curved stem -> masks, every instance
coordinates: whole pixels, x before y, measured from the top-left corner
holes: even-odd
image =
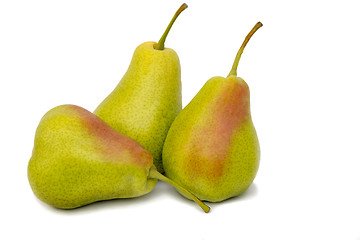
[[[193,194],[183,187],[170,179],[166,177],[160,173],[153,167],[151,167],[149,174],[149,178],[152,178],[160,180],[170,184],[187,195],[190,199],[194,200],[204,211],[204,212],[208,213],[210,211],[210,207],[208,206],[204,203],[198,198]]]
[[[246,37],[239,50],[234,61],[232,68],[228,76],[228,77],[232,75],[238,76],[237,75],[237,70],[240,59],[244,49],[248,42],[252,36],[259,28],[263,26],[264,25],[260,22],[258,22],[248,34]]]
[[[189,6],[185,3],[183,3],[177,11],[170,22],[162,36],[157,44],[154,44],[154,48],[157,50],[163,50],[164,48],[164,43],[169,32],[173,24],[182,11],[186,9]]]

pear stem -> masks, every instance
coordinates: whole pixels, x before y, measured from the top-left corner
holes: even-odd
[[[210,211],[210,207],[208,206],[204,203],[198,198],[193,194],[183,187],[170,179],[166,177],[160,173],[153,167],[151,169],[150,167],[149,178],[152,178],[160,180],[172,185],[173,186],[184,193],[190,198],[196,202],[204,211],[206,213],[208,213]]]
[[[164,50],[164,44],[167,36],[173,24],[182,11],[186,9],[189,6],[185,3],[183,3],[177,11],[170,22],[162,36],[157,44],[154,44],[154,49],[159,50]]]
[[[228,77],[232,75],[238,76],[237,75],[237,70],[240,59],[244,49],[247,44],[252,36],[259,28],[263,26],[264,25],[260,22],[258,22],[252,29],[248,34],[245,39],[240,48],[239,51],[238,51],[235,59],[231,70],[228,76]]]

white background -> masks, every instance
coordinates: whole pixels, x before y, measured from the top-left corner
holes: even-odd
[[[178,1],[40,1],[14,1],[0,1],[0,100],[1,108],[0,140],[1,158],[0,163],[1,239],[142,239],[360,239],[360,157],[359,74],[360,38],[359,30],[360,16],[357,1],[255,1],[203,1],[187,0],[189,8],[183,12],[171,30],[165,45],[178,53],[182,66],[183,106],[187,104],[209,78],[218,75],[227,76],[236,53],[246,35],[258,20],[265,24],[253,37],[245,50],[239,65],[238,74],[250,85],[252,117],[260,140],[262,154],[259,172],[252,186],[241,196],[221,203],[211,204],[212,210],[207,215],[194,203],[183,198],[172,187],[160,182],[152,192],[140,198],[102,202],[74,210],[57,210],[42,203],[33,195],[27,180],[27,164],[31,154],[35,130],[41,117],[54,106],[69,103],[79,105],[91,111],[111,92],[127,69],[136,46],[146,41],[158,41],[174,13],[182,2]]]

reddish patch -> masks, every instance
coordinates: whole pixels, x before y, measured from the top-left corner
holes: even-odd
[[[209,103],[205,115],[207,118],[204,125],[198,125],[194,127],[192,136],[197,136],[191,138],[186,152],[191,153],[186,158],[190,160],[187,164],[188,170],[194,174],[194,177],[199,176],[208,176],[208,179],[216,180],[223,175],[227,156],[234,132],[250,115],[249,110],[249,90],[247,85],[243,80],[239,81],[228,79],[223,80],[228,82],[221,89],[222,93],[215,99]]]
[[[139,166],[151,166],[153,161],[150,153],[143,149],[141,145],[131,138],[124,135],[118,132],[112,128],[105,122],[94,114],[83,108],[73,105],[71,106],[81,118],[83,125],[87,128],[90,135],[93,136],[95,143],[98,148],[103,154],[107,155],[106,159],[110,161],[121,161],[125,160],[127,161],[131,160],[135,164]]]

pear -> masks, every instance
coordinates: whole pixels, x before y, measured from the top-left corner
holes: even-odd
[[[204,204],[196,197],[181,186],[160,174],[153,165],[153,159],[150,153],[134,140],[116,131],[94,114],[80,107],[73,105],[62,105],[52,109],[43,116],[36,131],[33,151],[28,166],[28,180],[35,195],[42,201],[57,208],[68,209],[76,208],[97,201],[120,198],[131,198],[141,196],[150,192],[154,187],[158,179],[170,183],[195,201],[208,213],[209,207]]]
[[[221,77],[214,77],[210,79],[206,83],[192,100],[175,119],[168,133],[163,149],[163,163],[166,175],[186,188],[202,200],[213,202],[218,202],[241,194],[251,185],[258,171],[260,155],[259,141],[251,118],[250,109],[249,87],[244,80],[237,76],[237,67],[244,48],[251,37],[262,25],[259,21],[248,35],[237,54],[231,71],[227,78]]]
[[[158,43],[152,42],[146,42],[137,47],[134,53],[129,67],[126,73],[116,87],[95,110],[94,113],[110,125],[114,129],[132,138],[138,142],[154,156],[154,163],[159,172],[163,173],[163,169],[161,157],[162,153],[162,149],[166,136],[171,124],[182,108],[180,69],[180,64],[178,56],[175,51],[169,48],[164,48],[164,43],[169,31],[176,19],[183,10],[187,8],[187,4],[183,4],[176,13]]]

